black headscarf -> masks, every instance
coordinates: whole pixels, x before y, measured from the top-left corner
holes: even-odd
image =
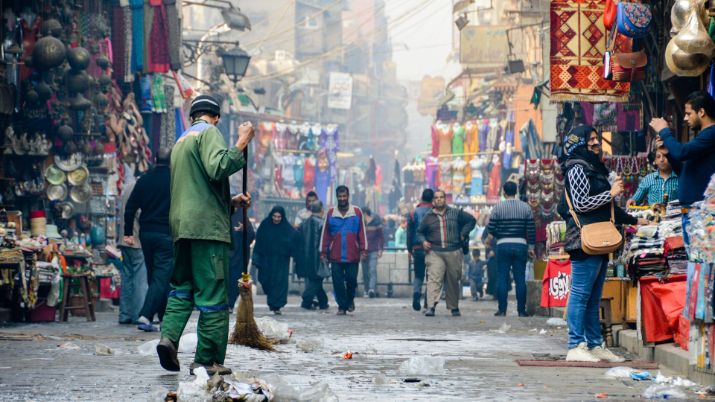
[[[261,255],[268,256],[275,254],[290,255],[295,239],[296,232],[287,220],[284,207],[278,206],[274,206],[266,218],[261,222],[256,235],[256,252]],[[272,220],[272,215],[278,211],[282,218],[280,224],[274,224]]]
[[[591,133],[596,131],[592,126],[584,125],[573,127],[564,140],[564,152],[559,161],[562,166],[562,170],[567,171],[569,166],[565,163],[570,160],[582,160],[591,165],[596,172],[608,176],[608,170],[601,160],[600,156],[592,152],[588,148],[588,143]]]

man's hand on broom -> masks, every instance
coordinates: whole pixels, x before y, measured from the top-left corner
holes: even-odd
[[[234,208],[249,208],[251,205],[251,195],[247,193],[245,194],[239,194],[233,197],[231,201]]]

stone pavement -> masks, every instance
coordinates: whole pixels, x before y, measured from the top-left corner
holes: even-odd
[[[229,344],[226,365],[232,369],[257,376],[278,375],[294,386],[307,387],[318,382],[327,382],[340,401],[377,400],[391,401],[508,400],[593,400],[598,393],[607,393],[610,400],[638,399],[649,382],[604,378],[605,369],[518,367],[513,359],[532,357],[532,353],[565,354],[566,332],[564,328],[547,328],[544,317],[517,318],[511,309],[507,318],[493,317],[496,302],[463,300],[461,306],[463,317],[452,318],[442,303],[438,308],[437,317],[429,318],[411,310],[409,299],[356,299],[356,312],[344,317],[336,316],[334,307],[327,313],[301,310],[298,297],[291,297],[283,315],[274,318],[289,325],[295,331],[290,343],[278,346],[279,353],[263,352]],[[155,386],[176,390],[179,381],[189,381],[188,368],[193,356],[189,354],[179,354],[183,370],[178,374],[162,371],[155,355],[145,356],[138,354],[137,347],[159,335],[138,331],[134,326],[118,325],[116,313],[98,313],[98,322],[90,323],[76,316],[67,323],[29,324],[8,324],[0,327],[0,400],[68,401],[73,400],[112,401],[146,401]],[[445,372],[441,374],[410,376],[400,373],[399,366],[411,356],[437,356],[446,359]],[[297,348],[297,341],[320,339],[323,346],[309,354]],[[264,296],[257,296],[256,317],[269,314]],[[96,344],[107,345],[115,354],[108,356],[96,354]],[[186,332],[195,331],[198,313],[194,313]],[[343,360],[339,355],[348,350],[354,352],[353,360]],[[421,383],[404,383],[405,377],[420,377]],[[505,323],[511,326],[507,331],[498,330]]]

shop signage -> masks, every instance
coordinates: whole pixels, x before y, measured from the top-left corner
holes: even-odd
[[[465,26],[460,33],[460,62],[466,64],[486,65],[505,66],[508,59],[509,46],[507,38],[506,26]]]
[[[351,105],[353,84],[353,80],[350,74],[335,72],[330,72],[329,84],[328,107],[332,109],[350,109]]]

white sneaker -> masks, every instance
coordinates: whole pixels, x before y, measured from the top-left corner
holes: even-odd
[[[594,362],[599,362],[601,358],[599,358],[594,355],[587,349],[586,342],[581,342],[578,346],[574,348],[569,350],[566,357],[566,361]]]
[[[146,325],[151,325],[152,323],[149,319],[143,316],[140,316],[137,320],[138,323]]]
[[[615,354],[608,349],[600,346],[597,346],[591,349],[590,348],[590,353],[594,356],[598,358],[609,362],[616,363],[624,362],[626,359],[622,357]]]

